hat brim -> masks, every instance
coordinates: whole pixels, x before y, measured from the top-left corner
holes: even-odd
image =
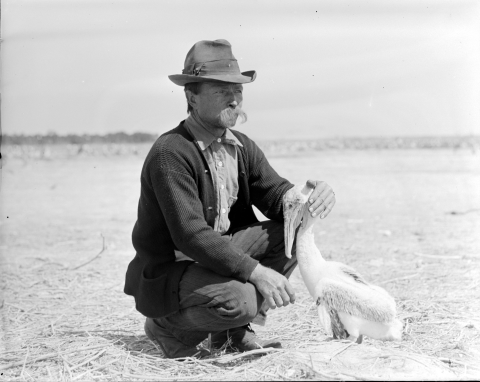
[[[188,83],[197,82],[211,82],[234,83],[241,84],[253,82],[256,77],[256,71],[252,70],[253,71],[248,71],[237,74],[213,75],[208,75],[200,76],[181,74],[168,76],[171,81],[177,85],[182,86]]]

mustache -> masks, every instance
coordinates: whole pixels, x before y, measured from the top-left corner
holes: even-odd
[[[224,127],[233,127],[238,117],[240,117],[241,121],[241,123],[245,123],[246,122],[248,117],[247,116],[246,112],[243,110],[241,106],[237,106],[235,109],[229,108],[227,108],[221,111],[220,116],[220,121]]]

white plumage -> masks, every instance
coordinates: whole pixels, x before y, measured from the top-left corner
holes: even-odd
[[[314,238],[313,227],[317,219],[312,218],[308,209],[308,199],[313,190],[308,184],[296,186],[286,193],[283,200],[284,206],[286,256],[290,257],[297,226],[298,230],[296,238],[296,254],[300,272],[309,292],[317,303],[320,320],[327,333],[335,338],[361,342],[364,335],[381,340],[401,340],[401,336],[403,325],[396,317],[396,307],[394,299],[383,289],[377,286],[369,284],[356,270],[344,264],[323,259],[319,250],[315,244]]]

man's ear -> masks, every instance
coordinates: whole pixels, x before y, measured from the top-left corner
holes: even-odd
[[[187,101],[190,106],[195,109],[196,107],[196,95],[192,92],[190,90],[186,90],[185,92]]]

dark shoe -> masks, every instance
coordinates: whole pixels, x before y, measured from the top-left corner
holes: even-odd
[[[212,335],[212,346],[215,348],[221,348],[230,338],[230,346],[241,352],[264,348],[282,348],[280,341],[266,340],[262,340],[257,337],[250,325],[240,327],[231,329]]]
[[[170,358],[174,358],[193,357],[200,358],[206,355],[204,349],[199,350],[196,346],[188,346],[182,343],[161,325],[158,320],[147,318],[144,327],[147,337],[152,341],[157,342],[165,357]]]

